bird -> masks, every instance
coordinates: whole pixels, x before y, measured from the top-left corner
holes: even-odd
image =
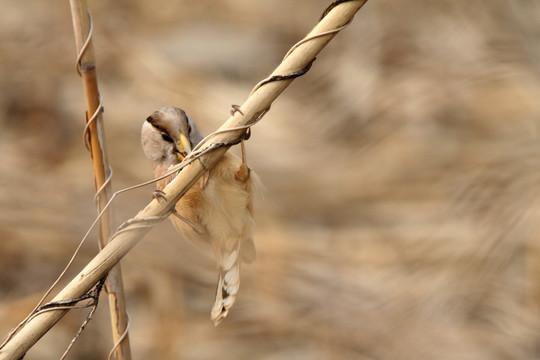
[[[228,152],[196,182],[175,205],[175,216],[170,218],[174,226],[183,236],[187,240],[197,245],[202,244],[209,244],[214,252],[218,269],[218,281],[215,302],[211,311],[211,318],[216,326],[226,317],[237,296],[240,283],[240,270],[242,262],[249,263],[254,262],[256,255],[253,234],[255,224],[253,209],[254,198],[260,196],[263,188],[259,176],[246,165],[244,148],[242,145],[242,158]],[[203,138],[193,120],[180,108],[169,106],[159,109],[151,114],[142,125],[141,136],[141,144],[145,154],[153,163],[155,179],[164,176],[171,167],[181,163]],[[158,181],[156,185],[157,191],[161,191],[173,180],[174,174]]]

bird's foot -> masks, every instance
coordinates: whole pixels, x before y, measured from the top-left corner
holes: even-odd
[[[242,139],[241,146],[242,162],[238,169],[236,173],[236,178],[241,181],[245,182],[249,179],[250,175],[250,169],[247,165],[247,157],[244,142]]]
[[[235,104],[231,105],[232,108],[230,112],[233,117],[235,113],[238,112],[242,115],[243,115],[245,114],[241,111],[240,106],[241,105],[236,105]]]
[[[246,163],[242,163],[238,168],[237,173],[236,171],[235,177],[239,180],[243,182],[245,182],[249,179],[250,175],[250,170],[251,170],[247,165]]]
[[[158,202],[161,198],[162,199],[166,201],[167,201],[166,194],[161,190],[157,189],[153,192],[152,197],[152,198],[157,200]]]

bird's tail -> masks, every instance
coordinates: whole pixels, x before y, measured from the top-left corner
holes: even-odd
[[[239,289],[240,281],[240,273],[241,257],[239,253],[240,251],[240,240],[232,251],[223,252],[220,257],[219,272],[215,303],[211,312],[211,318],[216,326],[227,316],[229,309],[233,306]]]

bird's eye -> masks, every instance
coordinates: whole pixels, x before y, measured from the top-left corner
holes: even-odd
[[[172,138],[165,133],[162,133],[161,135],[163,140],[170,143],[172,143],[175,141]]]

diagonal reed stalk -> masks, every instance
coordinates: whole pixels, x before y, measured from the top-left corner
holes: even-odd
[[[87,107],[87,132],[84,136],[88,143],[93,163],[95,186],[97,192],[96,201],[98,212],[102,212],[110,197],[110,178],[111,173],[108,160],[103,123],[101,101],[97,80],[95,55],[90,31],[91,23],[86,0],[70,0],[76,45],[79,56],[77,66],[83,81]],[[108,295],[113,339],[114,344],[119,343],[114,353],[117,360],[131,360],[131,355],[128,337],[126,333],[128,321],[125,306],[125,299],[120,264],[118,264],[109,271],[105,286]],[[101,217],[99,224],[99,239],[100,249],[106,246],[111,234],[110,212],[106,210]]]
[[[155,224],[157,220],[165,219],[175,204],[189,189],[207,169],[211,168],[229,148],[231,144],[238,143],[245,133],[245,126],[251,125],[269,108],[272,103],[290,84],[295,79],[287,77],[278,81],[267,82],[255,89],[240,108],[242,112],[236,111],[218,130],[215,136],[208,137],[201,147],[204,148],[213,144],[225,144],[221,146],[214,146],[212,151],[205,152],[195,161],[189,163],[165,189],[166,199],[154,199],[118,232],[114,237],[57,296],[52,301],[57,301],[76,298],[87,292],[134,247]],[[269,78],[295,73],[308,67],[319,53],[337,33],[336,29],[340,29],[352,20],[357,12],[368,0],[352,0],[347,2],[337,1],[332,4],[329,11],[306,37],[312,39],[299,43],[285,58]],[[17,359],[21,356],[51,328],[55,325],[68,310],[55,310],[37,315],[23,327],[0,351],[0,360]],[[238,129],[231,131],[222,131],[227,129]]]

